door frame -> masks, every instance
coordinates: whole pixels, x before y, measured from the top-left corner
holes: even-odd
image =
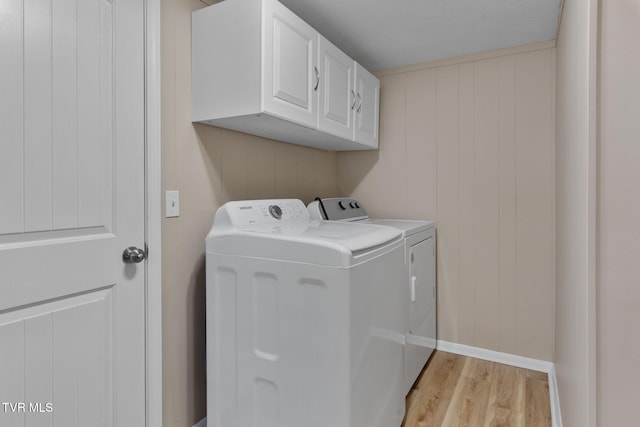
[[[161,163],[161,61],[160,57],[161,27],[161,0],[144,0],[145,99],[145,223],[145,242],[149,251],[145,281],[146,389],[146,427],[162,427],[162,325],[161,222],[162,216]]]

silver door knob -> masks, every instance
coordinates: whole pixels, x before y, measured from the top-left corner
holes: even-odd
[[[122,256],[124,263],[130,264],[135,263],[140,263],[146,258],[146,254],[144,250],[133,246],[132,246],[125,249]]]

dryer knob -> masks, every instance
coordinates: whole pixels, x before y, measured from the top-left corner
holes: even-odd
[[[356,201],[353,203],[355,204],[355,208],[358,208],[359,210],[360,206],[359,203]]]
[[[343,210],[346,210],[345,202],[341,200],[338,202],[338,206]]]
[[[354,201],[353,201],[349,203],[349,205],[351,208],[355,208],[357,207]]]

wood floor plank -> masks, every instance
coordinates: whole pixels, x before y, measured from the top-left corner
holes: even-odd
[[[551,420],[549,400],[548,378],[546,374],[533,371],[526,371],[526,390],[525,413],[525,427],[532,427],[546,426],[551,427]]]
[[[503,364],[496,364],[495,371],[494,380],[491,387],[487,411],[484,422],[484,427],[523,427],[525,419],[524,409],[525,407],[526,373],[521,369]]]
[[[467,358],[465,365],[442,423],[443,426],[481,426],[484,422],[488,404],[489,393],[493,379],[494,365],[493,363],[477,359]]]
[[[434,353],[428,365],[429,369],[424,370],[410,394],[411,398],[408,402],[407,416],[403,425],[407,427],[437,427],[441,426],[454,390],[462,371],[466,358],[455,354],[438,351]]]
[[[452,426],[483,427],[551,427],[551,422],[547,374],[439,351],[435,351],[407,398],[407,409],[403,427],[448,427]]]

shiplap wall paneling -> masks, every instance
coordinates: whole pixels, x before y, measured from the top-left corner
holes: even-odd
[[[478,313],[475,317],[475,345],[484,348],[500,348],[500,310],[495,310],[500,294],[500,209],[500,138],[499,125],[500,121],[499,60],[495,58],[474,63],[474,132],[475,137],[474,152],[474,182],[475,186],[474,199],[475,210],[474,214],[475,228],[474,268],[476,280],[485,285],[475,293],[474,306]]]
[[[329,174],[337,174],[334,153],[318,150],[310,150],[300,146],[282,143],[232,131],[216,128],[212,131],[198,127],[204,134],[218,137],[218,141],[207,142],[220,160],[213,160],[219,167],[222,185],[220,202],[234,200],[276,198],[298,198],[308,202],[319,196],[335,193],[335,183],[324,178]]]
[[[405,109],[405,131],[406,145],[405,149],[406,175],[403,185],[407,194],[406,201],[406,212],[417,217],[426,218],[433,218],[437,215],[435,203],[428,202],[436,200],[437,196],[437,140],[436,123],[437,117],[436,88],[436,72],[432,70],[424,70],[406,75],[406,87],[411,90],[406,90]],[[424,197],[410,197],[410,195],[421,193]]]
[[[379,128],[379,136],[387,141],[384,146],[380,146],[377,155],[386,161],[379,163],[380,167],[373,170],[371,176],[374,181],[373,185],[377,192],[383,193],[386,197],[376,199],[376,204],[373,208],[380,212],[380,215],[388,217],[394,210],[406,211],[405,182],[403,175],[395,173],[395,166],[405,162],[405,148],[406,128],[403,123],[406,115],[405,93],[406,85],[406,75],[394,75],[385,79],[385,88],[381,88],[381,97],[385,97],[385,102],[380,107],[380,117],[387,118]]]
[[[499,161],[499,293],[499,347],[504,353],[517,354],[517,323],[512,320],[517,318],[517,296],[516,287],[512,284],[516,283],[516,254],[514,250],[516,243],[516,189],[515,138],[516,134],[515,107],[516,92],[515,83],[515,56],[504,56],[499,58],[498,72],[499,86]]]
[[[461,341],[458,315],[461,309],[458,295],[460,287],[460,233],[459,220],[460,216],[458,123],[459,115],[458,66],[436,69],[436,122],[435,131],[437,138],[437,192],[435,201],[437,225],[437,253],[438,304],[437,308],[438,318],[438,333],[440,337],[447,337],[456,342]],[[420,191],[410,197],[421,197]],[[421,82],[414,83],[419,86]]]
[[[274,192],[276,181],[275,174],[270,171],[276,171],[276,159],[274,143],[266,140],[264,144],[257,144],[252,148],[248,148],[247,163],[247,170],[253,172],[247,175],[247,199],[266,199],[274,197]]]
[[[475,145],[474,122],[475,111],[474,106],[474,63],[465,63],[458,66],[458,137],[459,153],[458,160],[459,230],[459,287],[457,297],[461,310],[457,313],[459,325],[459,339],[463,342],[475,342],[475,326],[476,315],[475,294],[480,291],[481,284],[476,274],[475,254],[476,228],[476,201],[475,194],[476,187],[475,178]]]
[[[437,222],[438,244],[438,304],[439,336],[444,340],[551,361],[553,353],[554,251],[553,102],[553,49],[539,50],[405,72],[387,73],[381,77],[381,131],[380,150],[375,153],[338,153],[338,164],[340,193],[361,200],[372,216],[433,219]]]
[[[519,55],[515,58],[516,76],[516,147],[516,229],[517,337],[517,348],[521,353],[537,359],[552,360],[553,348],[555,277],[554,255],[555,247],[554,208],[555,204],[554,157],[554,140],[553,119],[555,99],[552,91],[555,68],[552,50],[548,49]]]
[[[387,141],[384,146],[380,146],[378,150],[364,151],[358,156],[353,156],[354,152],[343,152],[347,155],[342,158],[345,167],[340,168],[339,174],[345,176],[344,183],[348,186],[352,183],[367,202],[366,209],[377,212],[379,216],[387,216],[396,211],[406,212],[405,182],[407,178],[402,174],[398,174],[395,168],[399,165],[404,165],[406,161],[405,146],[405,131],[404,118],[406,114],[405,99],[406,75],[394,75],[383,77],[384,85],[381,84],[380,97],[385,100],[380,105],[380,138]],[[343,195],[348,195],[352,190],[343,190]],[[384,197],[375,197],[383,193]],[[350,162],[351,157],[356,161]],[[366,176],[366,181],[361,180]]]

